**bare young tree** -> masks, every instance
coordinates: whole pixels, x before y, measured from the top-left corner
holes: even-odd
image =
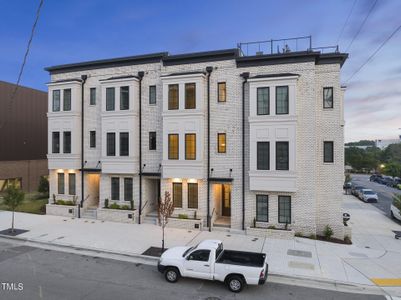
[[[162,254],[164,251],[164,246],[165,228],[167,224],[169,219],[173,213],[174,209],[174,205],[169,192],[167,191],[166,191],[164,196],[164,200],[160,198],[160,201],[158,209],[158,216],[159,224],[162,228]]]
[[[6,192],[4,198],[4,203],[12,212],[12,223],[11,232],[13,233],[15,232],[14,227],[14,216],[16,208],[23,202],[25,195],[23,191],[19,188],[18,188],[14,185],[10,185],[6,190]]]

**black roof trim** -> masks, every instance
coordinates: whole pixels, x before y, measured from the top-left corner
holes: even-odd
[[[118,66],[129,65],[145,64],[155,62],[160,62],[163,57],[168,55],[168,52],[162,52],[158,53],[132,56],[116,58],[90,61],[68,64],[46,67],[45,70],[51,73],[60,73],[69,71],[73,71],[93,69]]]
[[[320,52],[316,51],[300,51],[298,52],[294,52],[274,54],[270,54],[250,56],[244,56],[236,58],[237,67],[247,67],[267,65],[282,64],[290,63],[309,62],[315,62],[315,64],[323,64],[340,63],[341,67],[349,55],[345,53],[332,53],[324,54]]]
[[[142,172],[141,174],[142,176],[157,177],[161,177],[161,173],[159,172]]]
[[[46,83],[49,84],[57,83],[72,82],[82,82],[82,80],[78,78],[72,78],[68,79],[65,79],[53,81]]]
[[[118,76],[112,77],[105,79],[98,80],[101,81],[115,80],[120,79],[130,79],[132,78],[139,79],[139,77],[135,75],[125,75],[121,76]]]
[[[167,56],[163,58],[163,64],[166,66],[176,65],[183,64],[196,63],[216,61],[227,60],[234,59],[239,56],[239,49],[235,48],[227,49],[211,51],[199,52],[185,54],[171,55]]]
[[[233,180],[233,178],[224,178],[210,177],[209,180],[209,182],[232,182]]]
[[[98,173],[102,171],[102,169],[96,168],[82,168],[84,169],[79,169],[79,171],[90,172],[94,173]]]
[[[249,79],[266,78],[284,77],[293,76],[299,76],[299,74],[291,73],[281,73],[277,74],[262,74],[251,77]]]
[[[201,74],[206,75],[206,72],[204,71],[194,71],[190,72],[181,72],[173,73],[166,75],[159,76],[162,77],[179,76],[182,75],[190,75]]]

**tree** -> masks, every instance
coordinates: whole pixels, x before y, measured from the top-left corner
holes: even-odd
[[[24,192],[20,189],[15,186],[15,185],[11,185],[6,189],[4,199],[4,203],[12,212],[12,223],[11,232],[14,233],[14,217],[15,209],[21,204],[24,199]]]
[[[401,194],[393,194],[393,204],[399,211],[400,213],[401,211]]]
[[[375,146],[375,141],[371,140],[361,140],[357,142],[351,142],[344,144],[347,146],[373,146],[371,147]]]
[[[48,195],[49,193],[49,183],[48,179],[44,176],[41,176],[40,179],[38,188],[38,192]]]
[[[390,162],[386,164],[383,170],[383,172],[386,176],[387,175],[394,177],[398,177],[401,176],[401,164],[396,162]]]
[[[388,162],[394,162],[401,163],[401,143],[399,144],[391,144],[383,150],[383,156],[382,154],[383,161]]]
[[[159,224],[162,228],[162,254],[164,251],[164,246],[165,228],[167,224],[169,219],[173,213],[174,209],[174,205],[169,192],[166,191],[164,196],[164,200],[160,199],[158,210],[158,216]]]

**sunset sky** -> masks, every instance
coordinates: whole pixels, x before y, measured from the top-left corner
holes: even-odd
[[[54,1],[45,0],[21,84],[43,90],[50,76],[42,69],[47,66],[81,61],[166,51],[173,54],[198,51],[232,48],[239,42],[313,35],[313,46],[340,45],[340,51],[349,53],[349,59],[342,68],[342,83],[348,87],[345,98],[346,141],[353,141],[361,139],[396,138],[401,132],[401,55],[401,29],[365,67],[349,81],[348,79],[401,23],[401,0],[335,0],[250,1],[143,1],[121,0],[117,1],[85,0]],[[16,81],[31,29],[39,0],[0,1],[0,80],[12,82]],[[358,35],[359,28],[371,10]]]

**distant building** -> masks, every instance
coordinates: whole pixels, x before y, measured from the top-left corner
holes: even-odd
[[[393,144],[397,144],[401,143],[401,134],[398,139],[390,139],[376,140],[375,143],[376,147],[377,147],[383,150],[384,149],[388,147],[389,145]]]
[[[12,104],[10,104],[10,99],[15,89],[15,85],[0,80],[0,192],[13,183],[21,187],[24,191],[29,192],[37,190],[40,177],[48,175],[46,153],[47,155],[47,93],[42,91],[20,86],[17,91],[13,100]]]

